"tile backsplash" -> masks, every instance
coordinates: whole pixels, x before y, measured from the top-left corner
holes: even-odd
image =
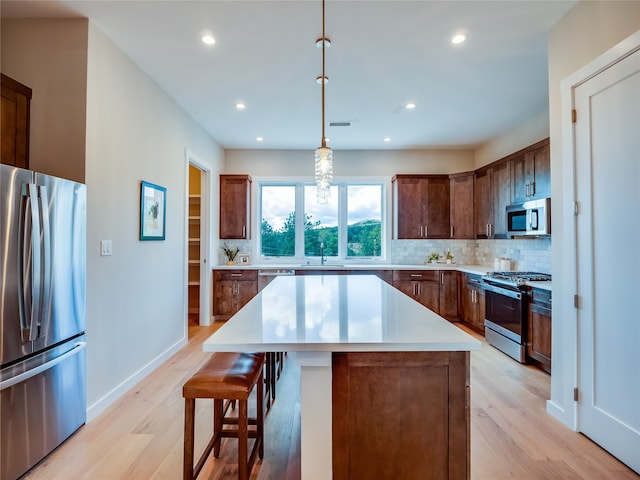
[[[488,271],[494,270],[494,257],[510,258],[511,270],[532,271],[543,273],[551,273],[552,264],[551,259],[551,236],[542,238],[533,238],[494,240],[391,240],[391,263],[395,264],[418,265],[425,264],[430,254],[435,252],[443,256],[449,249],[454,257],[453,261],[457,264],[477,265],[486,266]],[[230,247],[240,247],[240,253],[250,254],[252,250],[252,242],[248,240],[221,241],[221,245],[225,243]],[[224,256],[221,249],[219,255],[219,263],[224,264]]]
[[[510,239],[496,240],[393,240],[391,248],[391,263],[398,264],[425,264],[431,253],[438,253],[442,256],[449,248],[454,258],[454,262],[458,264],[469,264],[487,266],[489,270],[494,270],[494,257],[510,258],[511,270],[532,271],[543,273],[551,273],[551,237],[538,238]]]

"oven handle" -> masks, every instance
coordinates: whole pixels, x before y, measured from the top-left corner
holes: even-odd
[[[495,286],[485,282],[483,286],[484,290],[503,295],[516,299],[521,300],[522,298],[522,292],[516,291],[511,290]]]

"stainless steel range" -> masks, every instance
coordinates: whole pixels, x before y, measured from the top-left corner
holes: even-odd
[[[525,352],[527,327],[526,322],[527,297],[525,287],[527,281],[551,281],[551,275],[533,272],[490,272],[483,276],[486,303],[485,308],[485,337],[488,343],[520,362],[525,364]]]

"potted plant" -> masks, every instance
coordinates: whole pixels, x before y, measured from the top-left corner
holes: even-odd
[[[233,265],[235,261],[235,259],[240,250],[238,247],[232,248],[228,247],[225,242],[222,248],[223,251],[227,259],[226,264],[229,265]]]
[[[439,261],[440,256],[439,254],[434,252],[429,257],[430,264],[431,263],[437,263],[438,259]]]

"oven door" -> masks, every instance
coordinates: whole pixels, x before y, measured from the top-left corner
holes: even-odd
[[[522,292],[499,287],[484,283],[486,307],[485,308],[485,326],[497,332],[522,346],[525,342],[525,335],[524,320],[525,316],[523,296]]]

